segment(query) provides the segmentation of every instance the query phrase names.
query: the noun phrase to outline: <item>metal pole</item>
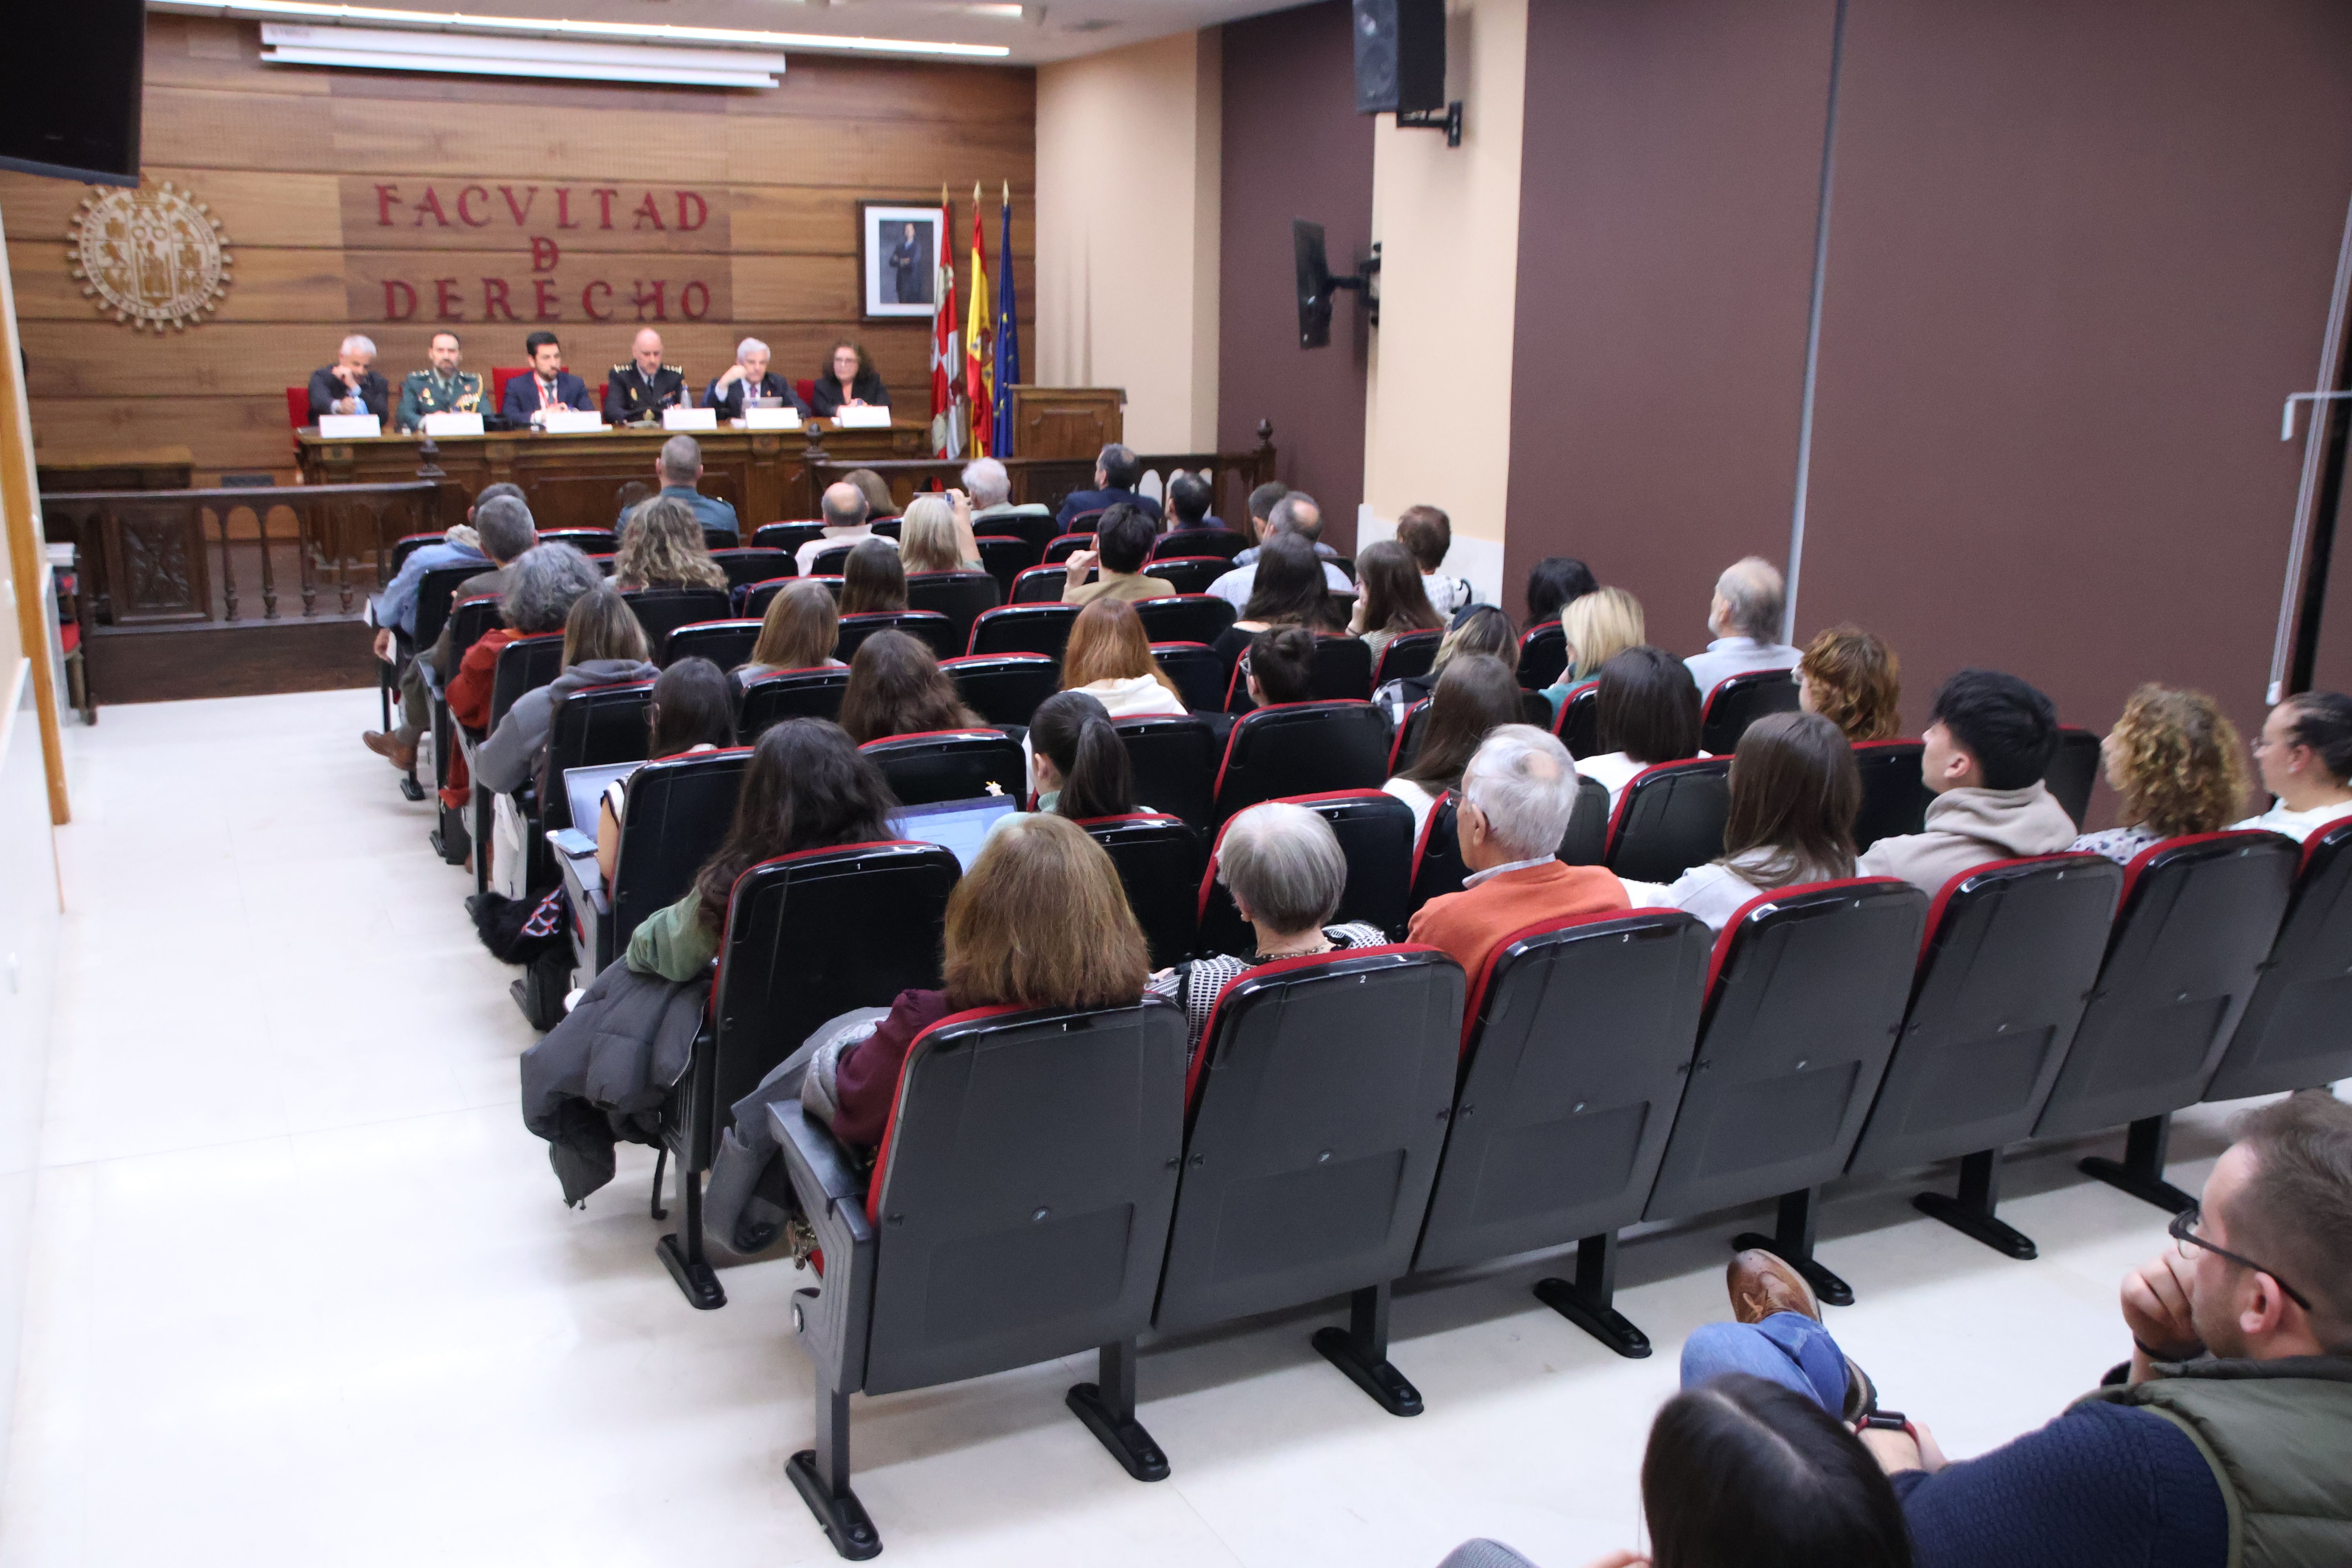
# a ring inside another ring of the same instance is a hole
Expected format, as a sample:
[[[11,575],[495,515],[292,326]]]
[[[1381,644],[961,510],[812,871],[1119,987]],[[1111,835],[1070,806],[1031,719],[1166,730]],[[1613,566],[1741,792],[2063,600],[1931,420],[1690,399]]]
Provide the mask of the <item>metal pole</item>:
[[[2326,418],[2316,405],[2329,399],[2340,371],[2348,292],[2352,294],[2352,207],[2348,207],[2315,388],[2309,395],[2315,404],[2306,435],[2306,443],[2265,698],[2267,703],[2275,704],[2286,695],[2284,689],[2305,566],[2327,444]],[[2285,417],[2291,421],[2294,398],[2288,399]]]
[[[1847,0],[1839,0],[1834,24],[1817,209],[1817,221],[1801,400],[1800,439],[1788,561],[1781,641],[1793,643],[1806,522],[1821,329],[1834,176],[1834,152],[1843,41],[1847,17]]]

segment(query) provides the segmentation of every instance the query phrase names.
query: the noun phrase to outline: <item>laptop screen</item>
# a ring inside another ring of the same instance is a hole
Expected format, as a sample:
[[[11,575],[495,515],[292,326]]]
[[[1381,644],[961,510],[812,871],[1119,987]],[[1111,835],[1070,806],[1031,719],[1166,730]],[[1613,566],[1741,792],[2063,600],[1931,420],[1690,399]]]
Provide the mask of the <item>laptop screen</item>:
[[[994,823],[1016,810],[1018,803],[1012,795],[999,795],[901,807],[888,818],[892,829],[900,838],[940,845],[954,855],[963,869],[970,870]]]
[[[612,783],[627,778],[641,765],[641,762],[633,761],[617,763],[567,769],[563,775],[565,794],[571,807],[572,826],[593,837],[598,824],[599,798]]]

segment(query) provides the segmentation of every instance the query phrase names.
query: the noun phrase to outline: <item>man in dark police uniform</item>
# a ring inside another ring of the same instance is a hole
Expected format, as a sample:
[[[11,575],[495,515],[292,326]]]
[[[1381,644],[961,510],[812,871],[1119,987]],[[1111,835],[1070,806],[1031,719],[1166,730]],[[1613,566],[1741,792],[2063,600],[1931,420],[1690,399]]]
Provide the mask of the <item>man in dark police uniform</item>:
[[[639,331],[633,342],[631,363],[614,366],[606,392],[604,416],[608,424],[658,423],[662,408],[690,405],[684,370],[663,363],[663,342],[658,333],[649,328]]]

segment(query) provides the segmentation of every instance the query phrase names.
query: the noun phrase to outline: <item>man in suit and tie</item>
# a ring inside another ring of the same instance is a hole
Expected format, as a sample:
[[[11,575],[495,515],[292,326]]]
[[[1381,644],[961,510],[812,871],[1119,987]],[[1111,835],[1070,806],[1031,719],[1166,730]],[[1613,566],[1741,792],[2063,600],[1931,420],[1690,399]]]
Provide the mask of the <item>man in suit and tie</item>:
[[[501,417],[512,428],[539,427],[549,409],[564,408],[593,412],[594,406],[582,378],[564,370],[562,350],[554,333],[537,330],[526,338],[526,351],[531,364],[531,374],[509,380],[500,407]]]
[[[308,388],[309,416],[314,426],[322,416],[373,414],[382,421],[389,414],[389,386],[384,377],[373,367],[377,349],[370,338],[356,334],[345,338],[340,346],[337,363],[312,373]]]
[[[1099,511],[1123,502],[1139,507],[1157,525],[1163,520],[1160,502],[1139,494],[1135,488],[1143,474],[1143,465],[1136,454],[1123,445],[1112,444],[1103,447],[1097,460],[1092,489],[1076,491],[1066,498],[1056,514],[1056,524],[1068,532],[1073,520],[1082,512]]]

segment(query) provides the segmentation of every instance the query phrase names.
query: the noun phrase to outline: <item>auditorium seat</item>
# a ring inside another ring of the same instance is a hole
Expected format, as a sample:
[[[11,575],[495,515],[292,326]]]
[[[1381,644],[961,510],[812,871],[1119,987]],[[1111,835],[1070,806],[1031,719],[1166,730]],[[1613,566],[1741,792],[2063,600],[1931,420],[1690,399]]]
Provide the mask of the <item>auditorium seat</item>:
[[[1693,1064],[1644,1219],[1685,1218],[1778,1195],[1780,1200],[1775,1235],[1741,1234],[1733,1246],[1771,1250],[1801,1270],[1824,1301],[1842,1306],[1853,1300],[1850,1287],[1812,1258],[1816,1186],[1841,1173],[1862,1129],[1904,1016],[1928,901],[1916,888],[1893,879],[1856,879],[1782,888],[1749,900],[1727,921],[1714,943],[1703,1020]]]
[[[1368,701],[1371,696],[1370,648],[1360,638],[1344,635],[1318,633],[1308,666],[1309,701]],[[1249,695],[1241,660],[1237,659],[1227,679],[1225,711],[1245,713],[1257,706]]]
[[[1432,899],[1464,890],[1467,869],[1459,849],[1457,797],[1455,792],[1443,792],[1423,819],[1421,833],[1412,850],[1409,903],[1415,912]]]
[[[2044,783],[2080,829],[2085,819],[2090,797],[2101,769],[2101,736],[2080,727],[2061,726],[2057,749],[2044,776]]]
[[[688,658],[699,657],[709,660],[726,672],[748,661],[760,636],[761,622],[756,619],[727,619],[688,624],[670,633],[660,661],[666,668]]]
[[[646,917],[684,897],[703,863],[715,852],[730,829],[751,750],[741,747],[648,762],[629,777],[613,884],[603,884],[593,853],[594,824],[573,824],[586,838],[582,856],[565,856],[564,884],[573,916],[574,983],[583,985],[625,952],[635,928]]]
[[[933,845],[886,842],[802,851],[764,862],[744,872],[732,887],[709,1003],[686,1068],[660,1109],[662,1149],[677,1159],[684,1212],[680,1229],[657,1242],[658,1254],[691,1305],[707,1310],[725,1305],[725,1294],[707,1259],[702,1224],[702,1184],[736,1104],[794,1051],[819,1025],[856,1007],[888,1006],[902,990],[939,986],[946,903],[961,871],[951,852]]]
[[[1110,855],[1130,907],[1147,942],[1151,967],[1157,971],[1191,957],[1196,949],[1198,916],[1194,888],[1200,879],[1202,850],[1200,831],[1177,816],[1150,810],[1118,816],[1082,819],[1077,824]]]
[[[490,403],[495,407],[503,408],[505,390],[510,381],[531,374],[531,366],[494,366],[490,372],[491,392]]]
[[[1061,534],[1049,542],[1042,556],[1042,562],[1046,564],[1054,564],[1065,562],[1072,555],[1081,551],[1093,551],[1096,547],[1096,535],[1091,531],[1073,531]]]
[[[985,527],[989,535],[1018,539],[1029,544],[1033,556],[1032,563],[1043,558],[1045,547],[1064,531],[1049,514],[1013,513],[975,520],[975,529]]]
[[[2314,832],[2302,847],[2299,872],[2286,912],[2251,1001],[2204,1098],[2218,1100],[2325,1086],[2352,1074],[2352,817]]]
[[[959,571],[955,572],[910,574],[907,578],[908,604],[909,610],[935,612],[947,617],[950,628],[950,644],[940,650],[940,657],[951,657],[967,647],[972,625],[979,616],[1003,602],[996,581],[987,571]]]
[[[1243,716],[1233,726],[1213,793],[1213,818],[1220,823],[1249,805],[1267,799],[1339,790],[1376,789],[1383,781],[1390,737],[1387,720],[1370,702],[1317,701],[1267,707]]]
[[[1133,606],[1150,642],[1211,643],[1233,626],[1238,615],[1229,601],[1201,593],[1135,601]]]
[[[1189,643],[1152,643],[1151,651],[1161,670],[1174,683],[1188,709],[1196,713],[1220,711],[1228,674],[1224,662],[1206,645]]]
[[[767,672],[743,684],[738,729],[740,738],[748,745],[772,724],[793,718],[815,718],[836,721],[849,674],[845,668],[821,668]]]
[[[421,576],[416,593],[414,647],[428,649],[438,637],[443,625],[452,612],[455,593],[465,582],[496,569],[486,562],[477,561],[427,569]]]
[[[974,623],[967,652],[973,655],[1025,652],[1043,654],[1059,660],[1066,643],[1079,607],[1057,603],[1054,604],[1018,604],[998,607],[982,613]]]
[[[1441,630],[1432,629],[1398,633],[1383,647],[1370,677],[1371,689],[1376,691],[1390,681],[1427,675],[1444,634]]]
[[[1139,806],[1176,816],[1204,831],[1213,818],[1214,779],[1223,751],[1209,721],[1197,716],[1154,715],[1114,720],[1113,724],[1128,753]]]
[[[732,610],[729,591],[718,589],[646,588],[623,591],[622,595],[644,629],[653,659],[660,661],[668,634],[684,624],[728,619]]]
[[[1065,1402],[1137,1480],[1164,1479],[1167,1458],[1136,1418],[1136,1338],[1150,1325],[1178,1181],[1186,1032],[1181,1010],[1157,1001],[1093,1012],[1009,1012],[992,1008],[951,1015],[917,1037],[900,1074],[898,1100],[869,1181],[856,1159],[795,1102],[771,1109],[786,1170],[825,1261],[818,1287],[794,1292],[792,1323],[814,1372],[814,1447],[792,1455],[786,1472],[841,1556],[862,1560],[882,1551],[881,1536],[851,1487],[849,1394],[875,1396],[981,1376],[1098,1349],[1098,1381],[1070,1387]]]
[[[793,384],[800,401],[803,405],[813,405],[814,398],[814,380],[806,378],[795,379]]]
[[[551,684],[562,669],[565,634],[560,631],[520,637],[499,647],[493,671],[491,701],[488,723],[480,732],[459,729],[457,740],[467,758],[471,786],[467,835],[477,852],[473,856],[476,892],[488,890],[488,847],[493,795],[480,785],[473,767],[475,752],[523,693]]]
[[[1691,1067],[1713,938],[1705,924],[1681,910],[1642,910],[1583,915],[1529,927],[1499,944],[1472,984],[1465,1013],[1458,1101],[1412,1267],[1420,1274],[1578,1242],[1575,1279],[1543,1278],[1533,1287],[1538,1298],[1623,1357],[1649,1355],[1648,1337],[1612,1308],[1618,1230],[1641,1220]]]
[[[1528,690],[1539,691],[1558,682],[1566,668],[1569,652],[1563,629],[1557,620],[1540,623],[1527,629],[1520,637],[1517,673],[1518,683]]]
[[[1913,1199],[1919,1210],[2014,1258],[2035,1257],[2033,1243],[1997,1218],[2000,1150],[2029,1136],[2074,1038],[2105,952],[2123,880],[2123,868],[2104,856],[2067,854],[1991,862],[1950,879],[1933,901],[1904,1027],[1847,1170],[1869,1175],[1960,1157],[1958,1196],[1925,1192]]]
[[[940,660],[940,667],[953,681],[963,702],[991,725],[1028,725],[1036,707],[1059,689],[1058,666],[1053,658],[1034,653],[981,656],[962,656]]]
[[[1598,780],[1580,775],[1576,804],[1558,858],[1567,864],[1598,866],[1605,863],[1611,813],[1607,790]]]
[[[1742,672],[1723,679],[1707,693],[1703,710],[1699,749],[1714,756],[1730,756],[1749,723],[1769,713],[1798,711],[1799,696],[1793,673],[1784,668]]]
[[[1195,529],[1174,529],[1157,537],[1150,551],[1150,559],[1190,558],[1193,559],[1213,558],[1228,563],[1249,546],[1246,537],[1236,531],[1222,528],[1199,528]]]
[[[754,531],[753,547],[776,549],[790,558],[795,558],[797,551],[807,543],[823,537],[824,524],[818,521],[775,521],[761,526]]]
[[[446,533],[438,531],[404,534],[394,541],[389,555],[389,572],[392,576],[396,576],[409,556],[425,545],[446,542]]]
[[[585,688],[572,692],[554,709],[543,773],[548,787],[540,805],[536,826],[551,832],[575,826],[593,835],[595,823],[573,824],[562,779],[565,771],[642,760],[646,756],[650,738],[648,716],[655,682],[642,679]]]
[[[562,528],[538,531],[538,543],[566,543],[592,557],[609,556],[616,552],[618,546],[617,533],[614,530],[585,528]]]
[[[1401,721],[1395,725],[1391,740],[1388,769],[1390,776],[1394,776],[1410,768],[1416,760],[1430,718],[1429,699],[1422,699],[1411,704],[1406,710]]]
[[[1021,802],[1025,787],[1025,762],[1019,743],[997,729],[937,731],[887,737],[867,742],[859,749],[878,764],[897,800],[909,805],[1002,795]]]
[[[730,591],[771,579],[793,575],[793,558],[777,549],[754,547],[728,547],[710,550],[710,554],[727,574]]]
[[[1327,923],[1360,921],[1378,927],[1391,940],[1401,939],[1412,915],[1409,898],[1414,845],[1412,809],[1395,796],[1372,789],[1336,791],[1281,798],[1320,816],[1332,829],[1347,863],[1347,878],[1339,903]],[[1197,908],[1200,950],[1205,953],[1246,954],[1255,951],[1255,937],[1220,878],[1219,853],[1230,818],[1220,827],[1198,887]]]
[[[298,434],[310,425],[308,384],[299,387],[290,386],[285,388],[286,405],[291,429]]]
[[[1074,513],[1066,525],[1061,528],[1056,537],[1064,537],[1073,534],[1092,535],[1108,508],[1096,508]],[[1049,553],[1047,559],[1054,559]]]
[[[1923,782],[1921,762],[1923,743],[1916,739],[1854,742],[1852,748],[1862,786],[1861,805],[1853,831],[1857,850],[1865,850],[1880,838],[1916,834],[1923,830],[1926,807],[1935,797]]]
[[[768,606],[775,595],[793,580],[791,574],[746,585],[736,590],[733,605],[740,615],[756,620],[763,618]]]
[[[1686,870],[1717,858],[1724,853],[1723,834],[1727,815],[1729,758],[1684,760],[1646,768],[1627,784],[1619,797],[1611,824],[1605,864],[1622,879],[1670,884]]]
[[[2032,1134],[2037,1138],[2078,1136],[2129,1124],[2126,1158],[2121,1163],[2094,1156],[2080,1163],[2084,1172],[2160,1207],[2179,1211],[2194,1201],[2162,1179],[2171,1112],[2196,1102],[2205,1091],[2247,1006],[2281,927],[2300,857],[2299,845],[2265,832],[2223,832],[2168,839],[2144,851],[2126,867],[2119,912],[2088,1008]]]
[[[1145,564],[1142,574],[1167,582],[1181,595],[1204,595],[1212,583],[1234,568],[1228,560],[1218,556],[1155,558]]]
[[[738,548],[740,542],[740,533],[735,530],[718,527],[706,522],[701,525],[705,551],[715,555],[721,551]]]
[[[837,639],[834,656],[845,663],[853,659],[857,648],[875,633],[885,630],[898,630],[911,635],[929,647],[935,658],[954,658],[961,649],[953,639],[953,626],[947,616],[937,612],[909,610],[902,611],[880,611],[841,616],[838,620]]]
[[[448,627],[452,647],[449,667],[455,672],[466,654],[486,632],[502,624],[501,595],[488,595],[468,598],[450,608]],[[460,865],[467,858],[471,846],[468,810],[449,807],[436,795],[436,825],[428,838],[446,864]],[[444,694],[436,694],[430,707],[436,789],[449,784],[449,759],[461,750],[457,731]],[[419,600],[419,623],[424,623],[425,601]]]
[[[1185,1156],[1153,1326],[1168,1334],[1349,1295],[1350,1327],[1319,1329],[1312,1343],[1393,1415],[1419,1414],[1421,1394],[1387,1359],[1389,1287],[1409,1270],[1452,1112],[1464,1000],[1464,974],[1451,957],[1425,946],[1382,946],[1276,961],[1244,973],[1219,995],[1188,1074]]]
[[[811,558],[810,575],[826,575],[838,576],[844,574],[848,555],[862,540],[855,540],[831,545],[815,552]]]
[[[976,537],[975,543],[982,567],[997,583],[999,602],[1012,602],[1013,584],[1020,573],[1039,563],[1043,554],[1039,547],[1018,536],[984,534]]]
[[[899,538],[903,519],[896,514],[872,517],[869,526],[871,533],[877,536],[896,540]]]
[[[1017,574],[1006,600],[1007,604],[1057,604],[1062,602],[1066,587],[1067,568],[1060,564],[1030,566]]]

